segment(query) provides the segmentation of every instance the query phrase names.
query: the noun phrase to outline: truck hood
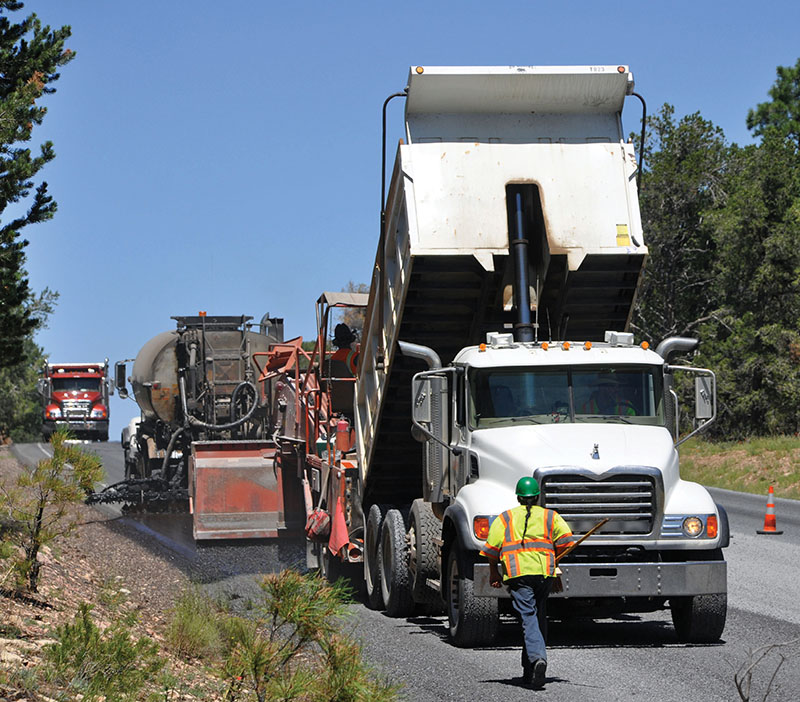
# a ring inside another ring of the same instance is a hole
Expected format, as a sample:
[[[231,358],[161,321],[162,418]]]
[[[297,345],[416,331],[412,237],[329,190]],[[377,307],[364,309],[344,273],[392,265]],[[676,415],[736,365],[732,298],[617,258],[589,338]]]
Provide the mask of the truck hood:
[[[511,470],[517,475],[529,474],[537,468],[560,466],[579,467],[599,475],[615,467],[624,466],[650,466],[665,469],[677,460],[671,435],[665,427],[618,424],[553,424],[549,425],[502,427],[475,431],[472,435],[471,448],[479,455],[481,476],[497,472],[499,477]]]

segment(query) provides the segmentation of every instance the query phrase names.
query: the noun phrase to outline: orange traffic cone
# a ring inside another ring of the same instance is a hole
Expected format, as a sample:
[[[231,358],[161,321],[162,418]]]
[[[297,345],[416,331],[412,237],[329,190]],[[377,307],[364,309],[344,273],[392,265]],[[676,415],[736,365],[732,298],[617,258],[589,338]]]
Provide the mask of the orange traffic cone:
[[[778,535],[784,532],[776,529],[776,521],[773,486],[770,485],[768,492],[767,507],[765,517],[763,530],[757,530],[757,534],[767,534]]]

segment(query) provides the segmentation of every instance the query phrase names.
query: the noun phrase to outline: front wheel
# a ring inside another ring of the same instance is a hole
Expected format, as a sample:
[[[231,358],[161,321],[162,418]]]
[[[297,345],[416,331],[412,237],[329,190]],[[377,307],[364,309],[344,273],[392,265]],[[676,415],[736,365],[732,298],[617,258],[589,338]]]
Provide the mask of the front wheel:
[[[727,594],[711,594],[682,597],[678,597],[670,599],[670,606],[673,623],[679,641],[686,643],[714,643],[720,639],[725,626],[727,609]]]
[[[447,607],[450,638],[454,645],[464,648],[489,645],[495,640],[499,624],[498,599],[493,597],[479,597],[474,594],[474,581],[466,577],[467,554],[460,553],[455,544],[448,552],[447,579]]]

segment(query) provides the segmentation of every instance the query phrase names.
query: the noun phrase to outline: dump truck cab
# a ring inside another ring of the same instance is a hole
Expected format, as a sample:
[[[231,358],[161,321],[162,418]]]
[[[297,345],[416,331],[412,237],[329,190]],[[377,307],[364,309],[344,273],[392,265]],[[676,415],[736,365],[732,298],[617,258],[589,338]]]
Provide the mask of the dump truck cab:
[[[541,486],[540,505],[558,511],[579,537],[601,520],[609,520],[591,542],[561,564],[564,589],[554,596],[553,613],[584,610],[594,615],[657,610],[669,603],[681,635],[694,641],[720,635],[725,618],[726,566],[721,554],[729,539],[726,515],[701,485],[680,479],[678,445],[689,436],[676,439],[674,380],[676,373],[692,374],[696,382],[695,422],[698,429],[714,418],[714,375],[710,370],[672,364],[644,344],[634,346],[632,334],[607,333],[603,343],[518,343],[511,334],[489,334],[484,345],[462,349],[450,367],[419,373],[414,380],[414,425],[425,440],[446,448],[444,471],[435,464],[427,466],[425,476],[443,522],[439,569],[444,582],[432,583],[447,594],[454,637],[466,642],[476,623],[464,621],[465,612],[481,612],[486,619],[477,630],[485,632],[496,626],[497,609],[482,598],[507,597],[507,592],[490,587],[488,564],[477,556],[494,518],[517,502],[513,488],[520,476],[533,476]],[[676,339],[660,348],[666,354],[695,347],[693,340]],[[436,436],[433,416],[447,405],[450,419]],[[693,610],[686,615],[686,597],[691,597]]]

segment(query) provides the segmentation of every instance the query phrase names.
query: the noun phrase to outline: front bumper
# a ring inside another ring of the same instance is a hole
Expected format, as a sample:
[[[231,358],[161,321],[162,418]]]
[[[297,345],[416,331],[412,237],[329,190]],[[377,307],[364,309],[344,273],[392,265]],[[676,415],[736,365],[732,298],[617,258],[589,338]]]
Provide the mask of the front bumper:
[[[727,565],[725,561],[688,561],[683,562],[649,563],[599,563],[561,564],[563,592],[550,594],[554,598],[641,597],[672,597],[727,593]],[[476,596],[504,598],[510,596],[507,588],[492,588],[489,582],[489,564],[477,563],[474,567],[474,592]]]
[[[48,420],[43,423],[43,428],[46,434],[50,435],[60,429],[65,429],[77,435],[91,434],[92,435],[108,435],[109,420],[98,420],[64,419],[62,420]]]

